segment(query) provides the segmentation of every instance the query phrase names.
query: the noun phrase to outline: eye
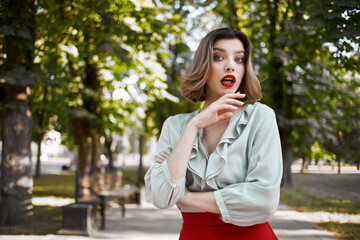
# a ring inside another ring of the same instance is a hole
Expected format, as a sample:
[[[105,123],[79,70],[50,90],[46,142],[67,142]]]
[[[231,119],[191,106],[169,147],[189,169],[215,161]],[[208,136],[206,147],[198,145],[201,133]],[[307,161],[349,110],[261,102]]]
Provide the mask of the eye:
[[[243,63],[244,62],[244,58],[242,57],[239,57],[235,58],[235,61],[238,63]]]
[[[220,61],[224,59],[222,55],[218,54],[215,54],[214,57],[215,62],[216,61]]]

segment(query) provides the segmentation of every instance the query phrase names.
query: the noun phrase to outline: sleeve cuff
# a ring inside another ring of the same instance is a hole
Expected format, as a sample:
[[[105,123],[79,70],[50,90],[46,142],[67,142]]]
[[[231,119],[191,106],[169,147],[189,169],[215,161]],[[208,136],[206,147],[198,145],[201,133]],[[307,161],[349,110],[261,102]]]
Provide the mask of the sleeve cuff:
[[[220,216],[222,220],[226,223],[229,223],[230,221],[230,217],[229,212],[224,202],[221,194],[222,193],[218,190],[214,192],[215,200],[217,204],[221,214]]]
[[[175,180],[171,177],[167,164],[167,160],[165,160],[162,164],[161,169],[164,175],[167,182],[172,188],[176,188],[177,187],[185,184],[185,176],[182,177],[182,178]]]

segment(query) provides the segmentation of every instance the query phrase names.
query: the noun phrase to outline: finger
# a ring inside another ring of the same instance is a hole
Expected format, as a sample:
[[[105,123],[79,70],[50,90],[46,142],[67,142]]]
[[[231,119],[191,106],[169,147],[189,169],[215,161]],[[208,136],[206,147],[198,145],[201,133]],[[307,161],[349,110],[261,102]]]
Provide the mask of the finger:
[[[164,160],[157,157],[156,157],[155,161],[158,163],[163,163],[164,161]]]
[[[217,111],[224,110],[235,111],[239,109],[239,107],[229,104],[221,104],[217,109]]]
[[[247,95],[239,92],[238,91],[238,95],[239,97],[237,98],[245,98],[246,96]]]
[[[220,121],[228,119],[232,117],[233,115],[233,113],[231,112],[226,112],[226,113],[219,115],[219,119]]]
[[[166,159],[170,156],[169,155],[163,152],[160,152],[160,155]]]
[[[232,93],[226,94],[222,97],[224,98],[243,98],[247,95],[239,92],[235,92],[237,93]]]
[[[224,103],[233,105],[238,106],[240,107],[244,105],[244,102],[241,101],[236,99],[226,99],[225,98]]]

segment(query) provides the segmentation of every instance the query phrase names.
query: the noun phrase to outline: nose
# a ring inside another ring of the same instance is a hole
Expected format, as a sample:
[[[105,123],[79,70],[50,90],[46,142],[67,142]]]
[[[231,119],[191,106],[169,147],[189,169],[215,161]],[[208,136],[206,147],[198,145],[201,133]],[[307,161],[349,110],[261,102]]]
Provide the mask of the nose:
[[[235,65],[234,61],[230,60],[228,62],[227,60],[226,68],[226,72],[233,72],[235,69]]]

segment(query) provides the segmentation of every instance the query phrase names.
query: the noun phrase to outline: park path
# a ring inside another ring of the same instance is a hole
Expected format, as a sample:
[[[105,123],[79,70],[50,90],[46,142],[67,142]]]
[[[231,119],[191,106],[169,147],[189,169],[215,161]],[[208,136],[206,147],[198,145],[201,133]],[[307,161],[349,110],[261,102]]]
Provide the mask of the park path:
[[[126,217],[121,217],[120,209],[115,205],[107,209],[106,216],[106,230],[100,231],[96,231],[91,237],[75,236],[69,236],[54,234],[43,236],[22,236],[18,235],[14,236],[4,235],[0,235],[0,240],[105,240],[174,240],[178,239],[182,221],[180,212],[174,207],[169,209],[163,210],[156,209],[152,204],[143,199],[140,206],[134,205],[127,205]],[[315,229],[304,214],[294,211],[281,203],[275,215],[271,220],[270,223],[279,239],[280,240],[335,240],[332,234],[323,230]]]
[[[279,240],[334,240],[334,234],[323,230],[313,228],[313,224],[309,220],[309,219],[306,215],[291,209],[285,205],[280,204],[278,209],[274,217],[269,221],[272,227]]]

